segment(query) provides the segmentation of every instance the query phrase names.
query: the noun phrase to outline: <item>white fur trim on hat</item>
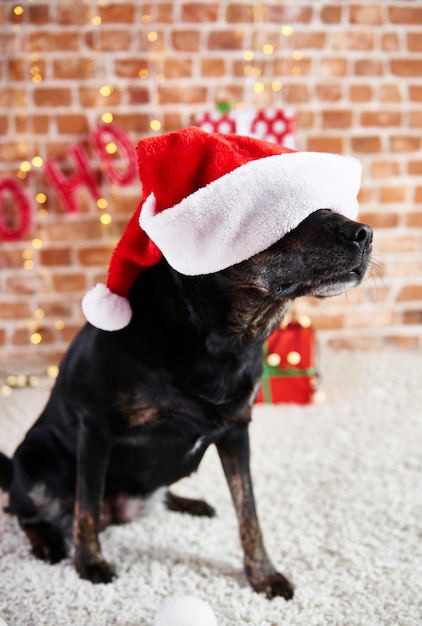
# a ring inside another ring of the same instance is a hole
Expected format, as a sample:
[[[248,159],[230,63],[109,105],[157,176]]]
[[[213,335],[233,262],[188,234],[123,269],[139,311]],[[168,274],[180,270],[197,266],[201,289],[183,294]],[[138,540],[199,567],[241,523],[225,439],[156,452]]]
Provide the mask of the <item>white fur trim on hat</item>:
[[[132,314],[131,308],[128,299],[110,291],[106,285],[99,283],[86,293],[82,301],[82,310],[87,320],[94,326],[102,330],[111,331],[119,330],[127,326],[131,320]]]
[[[269,247],[289,232],[314,211],[327,208],[342,214],[351,219],[355,219],[358,212],[357,195],[360,187],[361,163],[355,158],[325,153],[296,152],[266,157],[248,162],[189,195],[176,205],[157,213],[155,197],[152,192],[145,201],[140,214],[140,225],[160,250],[173,268],[186,275],[197,275],[215,272],[245,260]]]

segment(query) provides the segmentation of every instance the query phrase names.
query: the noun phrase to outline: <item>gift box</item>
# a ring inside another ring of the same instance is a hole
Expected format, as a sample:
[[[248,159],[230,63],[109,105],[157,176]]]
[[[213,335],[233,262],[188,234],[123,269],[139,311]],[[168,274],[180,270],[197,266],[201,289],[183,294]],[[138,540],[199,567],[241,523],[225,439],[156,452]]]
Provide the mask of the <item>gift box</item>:
[[[316,389],[317,373],[315,366],[315,335],[309,319],[307,317],[302,321],[296,320],[292,321],[285,326],[280,326],[269,338],[264,346],[264,362],[262,383],[256,399],[256,403],[292,403],[307,404],[313,401]]]
[[[232,108],[226,103],[220,103],[215,110],[198,114],[195,119],[195,125],[208,132],[231,133],[250,136],[268,141],[294,149],[296,148],[294,135],[295,129],[295,115],[291,109],[257,109],[252,107],[239,109]]]

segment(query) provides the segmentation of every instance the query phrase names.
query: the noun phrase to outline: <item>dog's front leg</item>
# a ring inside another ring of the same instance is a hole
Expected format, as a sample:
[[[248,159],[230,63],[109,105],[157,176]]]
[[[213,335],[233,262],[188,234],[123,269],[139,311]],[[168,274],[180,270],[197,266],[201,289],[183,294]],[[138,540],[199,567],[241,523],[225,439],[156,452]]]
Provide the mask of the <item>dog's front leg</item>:
[[[112,581],[115,576],[114,568],[102,557],[98,535],[100,526],[100,517],[103,499],[104,481],[110,450],[110,446],[108,438],[89,428],[82,427],[79,436],[77,467],[76,496],[75,500],[74,521],[75,567],[81,578],[87,579],[94,583],[107,583]]]
[[[246,424],[233,429],[226,434],[217,443],[217,447],[234,504],[239,524],[240,536],[244,554],[245,573],[253,589],[259,592],[264,592],[268,597],[281,596],[287,599],[291,599],[293,595],[293,588],[290,582],[281,574],[276,571],[267,554],[264,544],[256,511],[249,462],[250,458],[248,428]]]

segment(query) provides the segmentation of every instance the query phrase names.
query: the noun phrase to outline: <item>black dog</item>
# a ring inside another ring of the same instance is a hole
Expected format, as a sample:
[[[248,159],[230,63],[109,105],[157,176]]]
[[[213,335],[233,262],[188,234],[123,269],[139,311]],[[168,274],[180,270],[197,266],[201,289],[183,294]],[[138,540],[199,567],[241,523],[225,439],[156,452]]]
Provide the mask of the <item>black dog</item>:
[[[262,344],[280,321],[290,302],[298,296],[334,296],[360,283],[369,269],[372,229],[326,209],[313,212],[300,225],[268,249],[243,262],[214,274],[191,277],[177,273],[164,260],[142,273],[129,295],[134,315],[129,326],[118,332],[103,332],[86,323],[61,363],[60,373],[44,411],[17,450],[12,461],[1,455],[0,483],[10,494],[9,513],[16,514],[36,556],[54,563],[66,557],[73,527],[76,569],[81,577],[96,583],[109,583],[115,575],[114,570],[102,557],[98,536],[100,529],[109,524],[130,521],[134,504],[196,470],[209,444],[216,445],[230,489],[239,523],[246,575],[253,589],[271,596],[293,597],[293,588],[289,581],[274,568],[265,550],[256,513],[249,467],[248,423],[262,372]],[[207,503],[180,498],[167,490],[166,503],[171,510],[211,516],[214,511]]]

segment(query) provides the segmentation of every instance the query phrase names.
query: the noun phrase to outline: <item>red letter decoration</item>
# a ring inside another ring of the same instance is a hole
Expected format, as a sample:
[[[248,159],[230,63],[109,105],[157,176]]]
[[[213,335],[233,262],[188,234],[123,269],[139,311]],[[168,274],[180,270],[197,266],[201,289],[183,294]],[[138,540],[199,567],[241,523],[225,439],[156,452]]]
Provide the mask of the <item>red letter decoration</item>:
[[[77,212],[81,210],[76,198],[76,192],[80,186],[86,186],[96,201],[100,198],[101,194],[96,182],[95,175],[92,169],[88,157],[80,143],[69,148],[68,153],[75,163],[77,167],[77,171],[69,177],[65,177],[61,172],[55,161],[51,160],[46,161],[44,165],[44,171],[49,181],[54,188],[61,201],[66,208],[68,212]]]
[[[111,124],[100,124],[93,132],[91,136],[93,145],[101,160],[104,168],[104,173],[110,183],[122,186],[128,185],[136,178],[137,170],[136,156],[132,142],[129,136],[121,129]],[[106,147],[111,142],[115,143],[120,154],[124,154],[125,160],[126,172],[117,169],[112,159],[112,155],[107,152]]]
[[[5,240],[14,241],[23,238],[31,226],[31,209],[29,201],[25,194],[20,188],[17,182],[11,179],[0,180],[0,237]],[[17,225],[13,228],[6,223],[3,196],[4,192],[8,192],[16,204],[18,216]]]

